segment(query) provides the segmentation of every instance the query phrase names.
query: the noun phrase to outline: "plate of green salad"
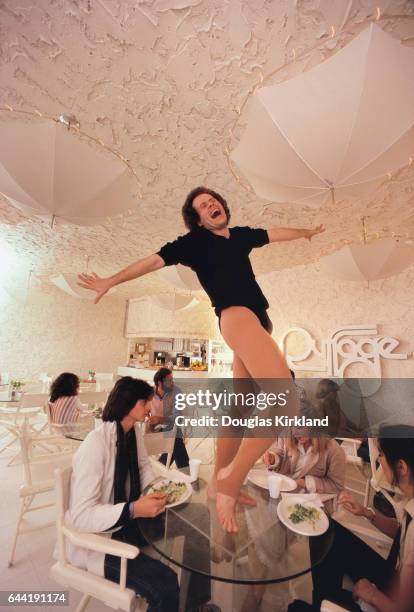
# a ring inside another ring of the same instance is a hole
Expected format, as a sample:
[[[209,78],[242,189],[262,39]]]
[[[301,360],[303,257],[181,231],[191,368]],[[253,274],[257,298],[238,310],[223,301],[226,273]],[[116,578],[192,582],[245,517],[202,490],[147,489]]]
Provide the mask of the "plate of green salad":
[[[163,479],[156,482],[149,488],[148,493],[158,492],[167,495],[166,508],[172,508],[188,501],[192,494],[192,489],[191,485],[185,482],[174,481],[167,479]]]
[[[315,536],[323,534],[329,528],[329,520],[325,512],[311,501],[305,501],[298,499],[292,498],[285,498],[280,501],[277,508],[277,513],[280,520],[283,524],[293,531],[299,534],[309,536]]]

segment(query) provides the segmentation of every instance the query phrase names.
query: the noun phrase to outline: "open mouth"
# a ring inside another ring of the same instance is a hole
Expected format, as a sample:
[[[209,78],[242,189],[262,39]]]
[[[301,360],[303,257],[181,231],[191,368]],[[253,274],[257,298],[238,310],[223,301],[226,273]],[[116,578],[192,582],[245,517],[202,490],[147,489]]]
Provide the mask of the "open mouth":
[[[212,219],[215,219],[221,215],[221,211],[218,209],[216,209],[212,211],[211,215],[210,215]]]

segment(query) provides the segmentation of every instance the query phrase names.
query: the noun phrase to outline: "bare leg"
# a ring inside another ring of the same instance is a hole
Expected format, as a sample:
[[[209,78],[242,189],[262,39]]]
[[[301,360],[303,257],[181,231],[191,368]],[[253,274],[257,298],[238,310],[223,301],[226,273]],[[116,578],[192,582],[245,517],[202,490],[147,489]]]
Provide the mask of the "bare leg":
[[[242,361],[252,378],[259,379],[291,379],[289,369],[281,352],[275,342],[261,325],[255,314],[247,308],[239,306],[234,306],[223,310],[221,314],[221,326],[222,334],[227,343]],[[227,531],[236,532],[238,529],[234,513],[236,500],[243,482],[249,470],[273,441],[272,437],[264,438],[244,438],[241,443],[233,460],[217,474],[217,509],[220,522]]]
[[[237,453],[242,440],[241,436],[234,437],[227,438],[217,437],[216,452],[216,462],[214,472],[208,488],[208,497],[215,500],[217,493],[217,473],[231,463]],[[233,367],[233,379],[250,378],[250,374],[239,357],[234,354]],[[256,505],[256,501],[250,496],[245,493],[240,492],[237,499],[238,503],[249,505]]]

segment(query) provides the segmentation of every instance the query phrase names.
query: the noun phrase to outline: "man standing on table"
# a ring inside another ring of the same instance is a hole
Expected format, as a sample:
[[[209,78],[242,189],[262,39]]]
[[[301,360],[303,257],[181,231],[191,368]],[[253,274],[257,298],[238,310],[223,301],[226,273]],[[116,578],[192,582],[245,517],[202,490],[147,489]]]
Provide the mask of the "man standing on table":
[[[181,264],[192,268],[209,297],[219,319],[219,324],[223,338],[234,354],[233,369],[233,379],[278,380],[292,393],[289,408],[293,415],[297,413],[297,402],[288,367],[281,351],[271,336],[272,324],[267,313],[268,303],[255,278],[249,257],[251,250],[275,242],[283,242],[304,238],[308,240],[324,231],[323,224],[310,229],[273,227],[268,230],[244,226],[229,227],[230,211],[226,201],[219,193],[200,185],[189,193],[182,209],[183,221],[190,232],[166,244],[157,252],[134,263],[108,278],[102,278],[94,273],[79,275],[80,286],[96,292],[95,304],[115,285],[138,278],[167,266]],[[215,471],[208,488],[208,496],[216,501],[218,519],[227,532],[238,532],[238,527],[235,513],[237,503],[255,505],[255,500],[240,490],[250,469],[271,444],[271,437],[245,437],[242,432],[239,436],[217,438]]]

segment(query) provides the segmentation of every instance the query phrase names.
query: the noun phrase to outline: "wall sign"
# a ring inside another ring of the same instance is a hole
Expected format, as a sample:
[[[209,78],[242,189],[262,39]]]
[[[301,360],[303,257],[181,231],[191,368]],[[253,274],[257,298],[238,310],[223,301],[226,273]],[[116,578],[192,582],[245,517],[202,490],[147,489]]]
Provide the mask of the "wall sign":
[[[369,377],[382,379],[381,359],[403,360],[408,358],[408,354],[394,352],[401,342],[395,338],[378,335],[377,325],[373,324],[366,325],[342,326],[333,331],[330,338],[321,340],[319,350],[316,341],[308,331],[299,327],[289,328],[283,335],[281,339],[281,345],[289,367],[296,371],[309,372],[322,372],[329,376],[343,378],[348,367],[354,364],[360,363],[369,368]],[[287,349],[287,339],[294,334],[306,346],[300,354],[288,354]],[[300,363],[312,357],[317,357],[317,363]]]

